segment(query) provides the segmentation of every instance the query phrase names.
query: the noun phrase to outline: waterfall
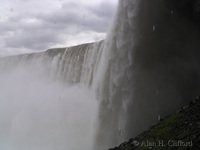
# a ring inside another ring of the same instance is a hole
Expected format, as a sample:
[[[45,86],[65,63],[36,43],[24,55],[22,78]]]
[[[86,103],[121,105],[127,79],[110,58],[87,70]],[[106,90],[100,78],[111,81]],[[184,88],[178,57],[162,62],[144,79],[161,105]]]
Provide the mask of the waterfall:
[[[34,150],[38,149],[59,150],[69,149],[76,150],[102,150],[115,146],[121,142],[136,135],[150,126],[157,122],[158,116],[162,118],[170,113],[175,111],[180,107],[196,96],[200,94],[199,87],[200,89],[200,71],[199,67],[200,59],[200,32],[198,20],[198,10],[196,4],[190,3],[190,12],[186,7],[189,1],[169,0],[119,0],[118,9],[110,31],[104,41],[80,45],[67,48],[52,49],[45,51],[36,53],[5,57],[0,58],[0,150]]]
[[[200,30],[198,20],[199,9],[198,1],[194,2],[174,0],[154,0],[150,1],[144,0],[120,0],[118,6],[116,17],[111,30],[107,37],[103,46],[103,51],[101,56],[98,77],[99,80],[97,96],[101,101],[98,119],[98,127],[96,139],[96,145],[102,149],[106,149],[107,144],[114,147],[118,144],[135,136],[157,122],[158,115],[163,117],[175,111],[182,106],[186,104],[200,94],[199,87],[200,89],[200,71],[199,67],[200,59]],[[101,148],[103,144],[105,147]]]
[[[95,85],[98,85],[98,89],[97,96],[101,101],[100,106],[99,117],[99,121],[98,123],[99,127],[96,139],[96,145],[102,149],[102,145],[110,145],[114,146],[125,140],[127,130],[125,128],[127,120],[128,106],[132,103],[133,97],[133,88],[134,90],[133,81],[133,63],[134,65],[133,51],[135,44],[135,35],[133,34],[135,29],[134,23],[134,19],[137,13],[137,9],[138,1],[119,1],[118,8],[114,23],[110,32],[107,37],[103,46],[103,51],[101,57],[98,76],[100,74],[100,83]],[[103,148],[106,149],[106,147]]]
[[[51,49],[43,52],[30,54],[26,54],[15,56],[5,57],[0,59],[0,68],[1,72],[8,72],[8,70],[13,70],[13,69],[25,67],[30,68],[36,68],[43,72],[43,76],[53,78],[54,80],[56,79],[64,83],[73,84],[79,83],[86,86],[90,86],[92,81],[95,74],[95,66],[97,65],[98,61],[99,50],[101,49],[101,44],[102,46],[103,41],[99,42],[79,45],[73,47],[65,48]]]
[[[95,137],[95,133],[98,108],[98,102],[91,88],[94,76],[96,76],[96,67],[99,61],[98,60],[99,54],[103,41],[100,42],[85,44],[67,48],[52,49],[42,52],[30,54],[26,54],[15,56],[4,57],[0,58],[0,141],[0,149],[3,150],[27,150],[25,149],[34,150],[38,149],[49,150],[62,150],[66,149],[81,150],[88,150],[92,149]]]

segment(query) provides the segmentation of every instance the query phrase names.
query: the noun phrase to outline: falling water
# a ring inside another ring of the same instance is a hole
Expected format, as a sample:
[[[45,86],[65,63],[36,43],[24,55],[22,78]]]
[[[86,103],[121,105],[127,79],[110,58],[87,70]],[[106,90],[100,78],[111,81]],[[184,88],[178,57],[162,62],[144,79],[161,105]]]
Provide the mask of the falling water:
[[[85,44],[65,49],[52,49],[44,52],[38,53],[6,57],[0,59],[0,126],[0,150],[34,150],[38,149],[47,150],[63,150],[67,149],[78,150],[91,150],[95,137],[95,129],[98,110],[98,103],[91,89],[92,80],[95,75],[95,67],[98,62],[97,56],[103,42],[102,41],[95,43]]]
[[[116,17],[111,31],[108,35],[103,46],[103,50],[100,61],[97,76],[99,80],[97,97],[101,100],[98,121],[98,127],[96,139],[96,147],[100,147],[99,150],[106,149],[109,145],[114,147],[118,144],[135,136],[157,122],[158,116],[163,117],[170,113],[175,111],[182,106],[186,104],[200,94],[200,71],[199,67],[200,61],[200,39],[199,16],[200,12],[199,1],[163,0],[120,0]]]
[[[197,95],[200,95],[199,89],[200,81],[200,70],[198,65],[200,62],[200,31],[198,21],[199,8],[188,1],[170,0],[119,0],[118,10],[110,32],[109,32],[105,41],[71,47],[67,48],[53,49],[44,52],[0,58],[0,150],[34,150],[38,149],[47,150],[63,150],[67,149],[74,150],[102,150],[114,146],[146,129],[151,125],[157,122],[158,116],[163,117],[186,103]],[[187,13],[185,6],[191,6],[190,14]]]

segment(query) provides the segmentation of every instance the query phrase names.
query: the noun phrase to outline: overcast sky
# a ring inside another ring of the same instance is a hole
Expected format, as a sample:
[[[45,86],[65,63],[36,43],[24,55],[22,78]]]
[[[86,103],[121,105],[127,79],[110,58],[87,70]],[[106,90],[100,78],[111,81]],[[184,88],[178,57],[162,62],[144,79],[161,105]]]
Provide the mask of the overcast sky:
[[[10,54],[14,54],[20,52],[26,52],[32,50],[37,50],[35,51],[44,50],[54,47],[63,47],[75,45],[83,43],[97,41],[105,38],[107,32],[113,18],[116,8],[118,0],[1,0],[0,11],[0,56]]]

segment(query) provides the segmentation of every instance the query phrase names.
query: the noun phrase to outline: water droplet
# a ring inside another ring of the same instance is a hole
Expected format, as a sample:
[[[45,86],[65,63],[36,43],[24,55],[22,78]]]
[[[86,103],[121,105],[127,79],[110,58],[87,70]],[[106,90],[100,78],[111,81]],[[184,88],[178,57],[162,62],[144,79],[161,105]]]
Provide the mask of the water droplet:
[[[153,31],[155,31],[155,26],[153,26]]]

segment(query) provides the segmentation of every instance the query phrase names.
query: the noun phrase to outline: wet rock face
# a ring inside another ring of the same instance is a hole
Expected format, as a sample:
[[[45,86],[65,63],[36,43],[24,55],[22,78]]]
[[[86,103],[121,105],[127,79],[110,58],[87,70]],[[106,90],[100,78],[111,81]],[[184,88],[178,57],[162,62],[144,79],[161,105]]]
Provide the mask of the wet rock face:
[[[175,149],[182,150],[186,150],[190,149],[195,150],[200,149],[200,99],[199,97],[195,100],[190,102],[189,105],[186,105],[176,112],[161,120],[155,125],[150,128],[148,129],[150,130],[145,131],[134,138],[128,139],[130,140],[121,144],[117,147],[109,149],[110,150],[137,150],[156,149],[160,150],[165,149],[171,150]]]
[[[171,8],[175,10],[179,13],[187,17],[191,20],[196,21],[194,22],[200,23],[200,0],[167,0],[165,1],[169,3]]]

